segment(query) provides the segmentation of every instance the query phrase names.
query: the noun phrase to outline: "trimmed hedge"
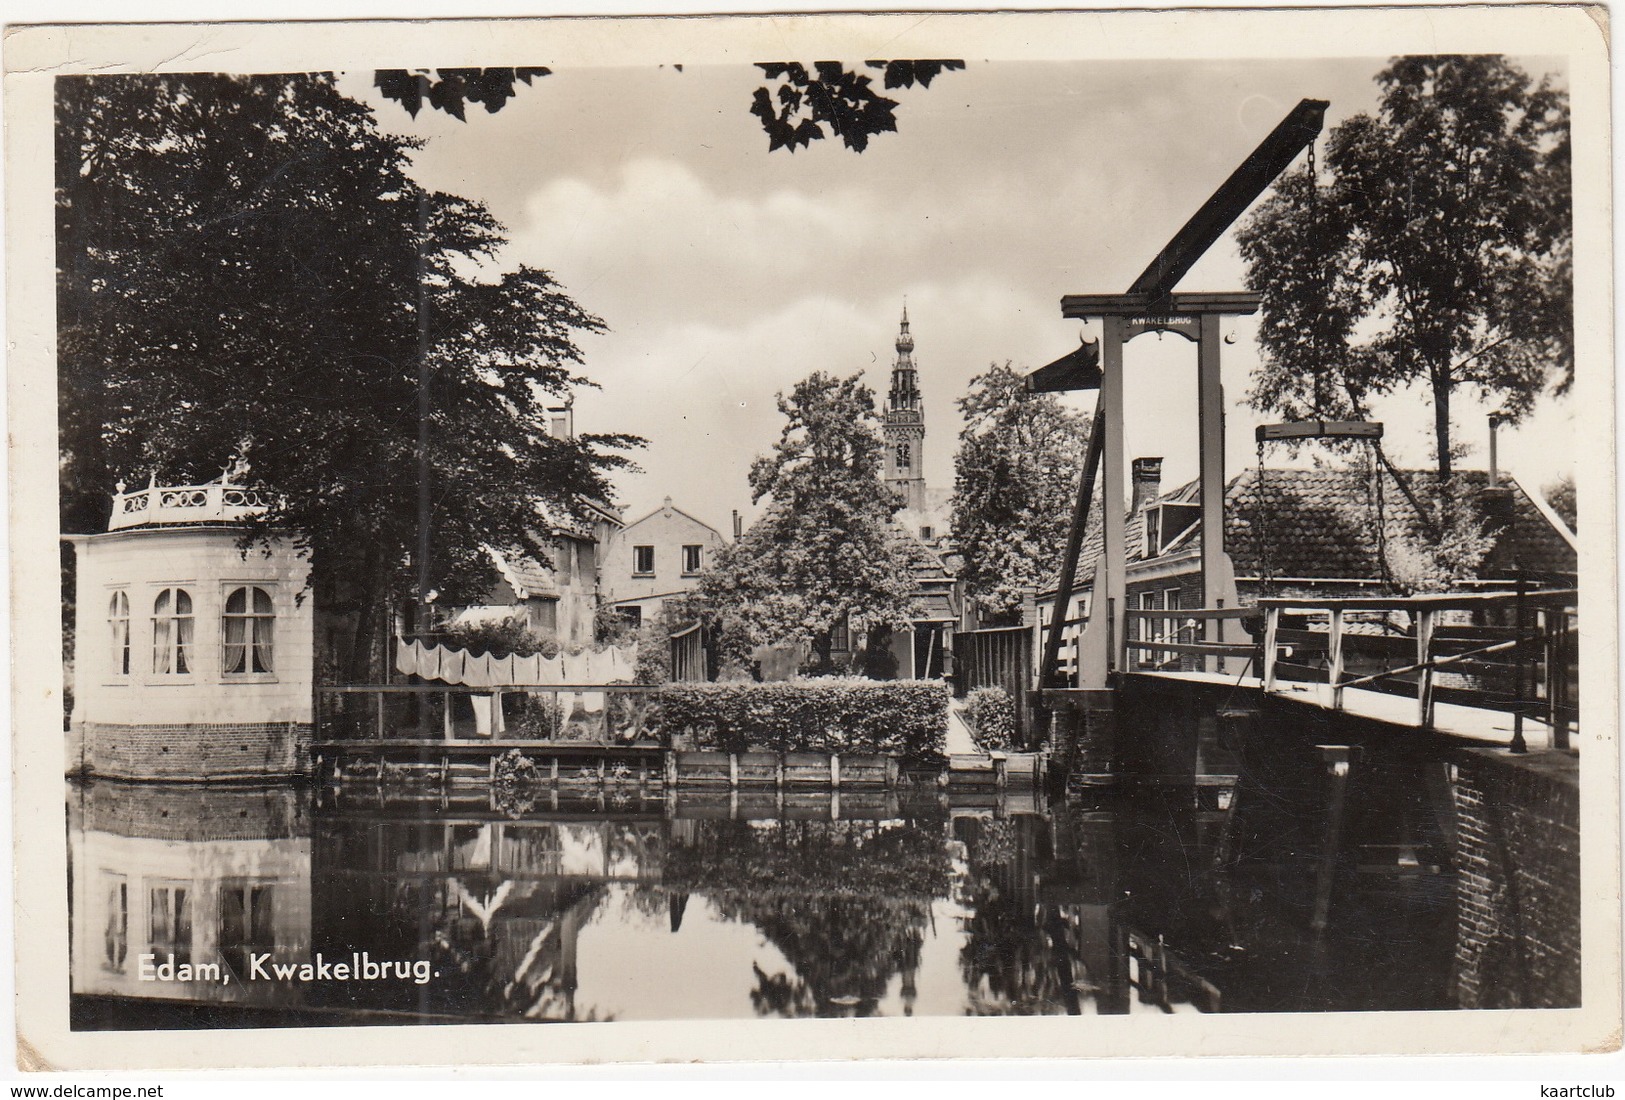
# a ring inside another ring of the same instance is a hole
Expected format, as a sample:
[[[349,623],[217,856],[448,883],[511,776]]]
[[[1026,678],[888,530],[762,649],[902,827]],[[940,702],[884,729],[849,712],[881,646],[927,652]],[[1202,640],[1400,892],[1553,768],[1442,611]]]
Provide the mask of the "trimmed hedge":
[[[664,686],[661,698],[665,735],[687,734],[697,747],[729,752],[758,751],[800,751],[839,754],[880,754],[916,759],[943,755],[950,693],[942,681],[875,681],[859,678],[820,678],[769,683],[675,683]]]
[[[964,708],[964,716],[983,751],[1008,751],[1014,744],[1016,733],[1014,703],[1008,692],[1000,687],[985,687],[972,690],[967,696]]]

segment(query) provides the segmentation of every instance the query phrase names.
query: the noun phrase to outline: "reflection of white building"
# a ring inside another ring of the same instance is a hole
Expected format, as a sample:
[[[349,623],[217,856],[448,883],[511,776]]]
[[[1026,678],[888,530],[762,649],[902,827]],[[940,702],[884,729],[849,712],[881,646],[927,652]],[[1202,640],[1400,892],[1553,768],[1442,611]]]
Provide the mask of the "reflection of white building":
[[[243,984],[248,955],[269,954],[271,962],[305,962],[310,948],[310,839],[295,834],[300,793],[290,789],[208,789],[99,783],[70,791],[70,852],[72,879],[71,990],[76,994],[278,1006],[299,1000],[299,989],[278,981]],[[147,973],[156,976],[161,963],[211,968],[189,981],[143,980],[143,956],[149,956]]]
[[[308,559],[286,541],[273,539],[267,547],[240,548],[241,521],[264,508],[257,493],[222,481],[203,485],[117,492],[107,533],[64,536],[75,548],[77,618],[69,767],[101,775],[131,778],[204,779],[299,773],[311,736],[313,713],[313,600],[306,588]]]

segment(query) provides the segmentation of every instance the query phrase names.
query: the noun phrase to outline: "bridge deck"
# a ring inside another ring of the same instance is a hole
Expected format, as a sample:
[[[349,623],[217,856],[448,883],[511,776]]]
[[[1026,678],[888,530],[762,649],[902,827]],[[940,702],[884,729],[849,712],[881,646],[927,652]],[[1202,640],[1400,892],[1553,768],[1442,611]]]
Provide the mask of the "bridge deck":
[[[1434,732],[1488,745],[1509,745],[1513,737],[1514,715],[1501,711],[1434,702]],[[1398,727],[1414,729],[1419,726],[1416,699],[1357,688],[1343,688],[1343,713]],[[1128,677],[1162,682],[1173,681],[1235,688],[1241,691],[1262,693],[1262,680],[1251,676],[1238,677],[1211,673],[1169,671],[1125,673]],[[1270,697],[1327,710],[1334,710],[1330,685],[1292,681],[1278,683]],[[1524,735],[1533,748],[1543,746],[1550,738],[1549,724],[1527,715],[1524,720]]]

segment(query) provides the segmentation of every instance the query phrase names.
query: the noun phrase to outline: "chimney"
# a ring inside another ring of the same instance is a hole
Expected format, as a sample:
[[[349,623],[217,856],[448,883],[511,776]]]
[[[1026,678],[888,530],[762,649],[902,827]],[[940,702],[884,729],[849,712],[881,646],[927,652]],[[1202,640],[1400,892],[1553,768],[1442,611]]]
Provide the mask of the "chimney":
[[[737,541],[742,537],[742,518],[738,510],[733,510],[732,515],[732,527],[734,540]]]
[[[1160,495],[1160,485],[1162,457],[1143,457],[1134,459],[1132,463],[1132,499],[1130,514],[1136,513],[1145,505]]]

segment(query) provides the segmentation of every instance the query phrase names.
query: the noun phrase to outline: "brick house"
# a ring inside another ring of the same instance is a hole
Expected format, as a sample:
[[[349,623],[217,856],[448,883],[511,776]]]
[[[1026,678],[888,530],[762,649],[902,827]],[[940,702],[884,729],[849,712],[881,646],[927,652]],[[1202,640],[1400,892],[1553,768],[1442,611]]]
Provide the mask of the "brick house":
[[[554,636],[564,643],[588,643],[594,640],[596,617],[600,602],[603,550],[623,525],[619,512],[605,504],[588,504],[588,519],[577,522],[556,522],[549,525],[547,541],[551,565],[544,565],[529,554],[488,548],[499,579],[481,603],[463,609],[454,617],[460,620],[510,617],[520,611],[530,629]]]
[[[1263,595],[1315,597],[1382,595],[1393,591],[1397,540],[1420,530],[1416,513],[1390,475],[1378,480],[1358,468],[1252,470],[1230,479],[1225,492],[1225,548],[1234,565],[1239,601],[1250,605]],[[1165,494],[1160,489],[1161,458],[1139,458],[1132,465],[1133,492],[1125,526],[1125,593],[1129,609],[1162,610],[1201,606],[1199,485],[1195,480]],[[1519,571],[1532,583],[1556,587],[1572,586],[1578,573],[1575,534],[1540,496],[1529,492],[1515,477],[1503,476],[1499,492],[1490,491],[1485,471],[1459,472],[1493,542],[1469,587],[1509,589]],[[1089,617],[1094,575],[1102,545],[1101,525],[1095,519],[1085,537],[1067,619]],[[1403,477],[1422,501],[1434,499],[1439,481],[1433,471],[1407,471]],[[1049,624],[1057,593],[1052,587],[1038,595],[1041,622]],[[1146,666],[1155,658],[1136,654],[1132,659]]]

